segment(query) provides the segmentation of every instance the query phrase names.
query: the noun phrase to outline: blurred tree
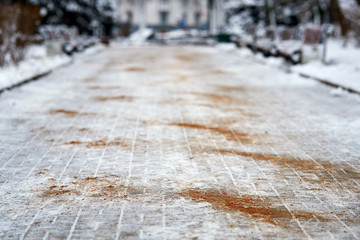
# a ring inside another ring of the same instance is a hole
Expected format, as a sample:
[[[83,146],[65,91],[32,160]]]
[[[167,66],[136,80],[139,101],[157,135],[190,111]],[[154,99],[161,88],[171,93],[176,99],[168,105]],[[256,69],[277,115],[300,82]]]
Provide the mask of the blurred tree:
[[[341,31],[341,36],[347,36],[349,32],[354,26],[353,16],[348,12],[354,9],[345,9],[341,6],[346,2],[350,2],[351,1],[335,0],[283,0],[276,0],[277,10],[277,15],[281,16],[282,12],[289,10],[290,13],[304,19],[307,23],[309,20],[317,25],[328,22],[335,22],[339,24]],[[360,0],[354,0],[354,4],[356,2],[359,7],[360,5]],[[357,7],[355,11],[360,11]],[[281,20],[286,18],[280,17]]]
[[[8,64],[16,64],[20,62],[25,56],[26,47],[33,42],[32,36],[36,33],[40,17],[39,12],[39,7],[28,4],[24,1],[11,1],[3,0],[5,1],[0,3],[0,66]]]
[[[265,7],[266,25],[275,26],[276,24],[276,16],[275,5],[274,0],[265,0],[264,7]]]
[[[34,4],[38,4],[42,7],[41,12],[43,25],[55,25],[64,24],[70,26],[76,26],[81,34],[95,35],[100,36],[110,36],[114,25],[114,21],[115,2],[112,0],[28,0]]]
[[[339,24],[340,25],[341,31],[342,36],[347,36],[348,33],[351,27],[349,20],[346,18],[341,8],[338,0],[330,0],[330,7],[331,13],[332,15]]]
[[[250,1],[240,0],[228,0],[229,4],[227,9],[227,14],[228,22],[233,24],[235,23],[246,28],[250,24],[243,24],[249,22],[252,24],[263,23],[268,26],[276,24],[279,25],[295,26],[301,23],[304,24],[311,23],[319,26],[325,23],[330,23],[338,25],[342,36],[346,38],[349,36],[354,36],[358,39],[360,46],[360,0],[254,0]],[[259,14],[253,15],[254,12],[258,12]]]

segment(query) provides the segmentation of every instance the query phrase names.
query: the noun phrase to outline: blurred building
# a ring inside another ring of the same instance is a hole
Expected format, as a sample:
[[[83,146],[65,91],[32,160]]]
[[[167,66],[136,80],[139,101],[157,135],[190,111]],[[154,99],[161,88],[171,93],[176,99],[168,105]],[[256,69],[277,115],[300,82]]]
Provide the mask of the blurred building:
[[[151,27],[157,29],[170,29],[179,27],[200,28],[206,28],[208,23],[208,1],[204,0],[117,0],[118,5],[117,14],[119,19],[124,23],[129,23],[136,28],[144,23],[147,27]]]

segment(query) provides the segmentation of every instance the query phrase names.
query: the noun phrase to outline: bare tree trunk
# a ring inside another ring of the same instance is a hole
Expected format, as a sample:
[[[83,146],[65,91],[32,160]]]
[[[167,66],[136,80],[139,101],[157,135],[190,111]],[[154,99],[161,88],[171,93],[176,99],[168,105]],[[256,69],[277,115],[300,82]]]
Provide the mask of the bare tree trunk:
[[[17,64],[24,58],[26,49],[30,43],[31,37],[36,31],[37,27],[35,22],[40,19],[39,13],[40,9],[36,7],[22,3],[10,3],[6,4],[1,4],[0,11],[0,67],[9,64]]]
[[[276,24],[276,18],[275,7],[274,0],[269,0],[270,8],[270,24],[271,26],[275,26]]]
[[[268,0],[264,0],[265,14],[265,19],[266,17],[265,22],[268,27],[270,24],[270,11],[269,2]]]
[[[336,20],[339,24],[341,29],[341,33],[343,37],[346,37],[350,29],[350,24],[349,22],[344,15],[340,7],[338,0],[330,0],[330,7],[332,14],[335,18]],[[359,1],[360,1],[360,0],[356,0]]]
[[[265,5],[266,23],[267,26],[275,26],[276,24],[276,19],[275,10],[274,1],[272,0],[265,0],[264,5]]]

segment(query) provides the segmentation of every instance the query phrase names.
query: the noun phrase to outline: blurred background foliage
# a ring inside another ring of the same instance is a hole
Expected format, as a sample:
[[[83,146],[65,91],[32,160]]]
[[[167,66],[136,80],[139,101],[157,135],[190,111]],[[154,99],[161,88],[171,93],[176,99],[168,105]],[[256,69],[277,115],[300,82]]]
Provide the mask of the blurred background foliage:
[[[51,26],[64,25],[70,27],[75,27],[81,35],[104,37],[111,36],[115,21],[114,13],[115,9],[115,5],[113,1],[109,0],[2,0],[0,4],[0,66],[8,64],[17,64],[23,59],[27,45],[36,43],[41,40],[36,35],[40,26]]]

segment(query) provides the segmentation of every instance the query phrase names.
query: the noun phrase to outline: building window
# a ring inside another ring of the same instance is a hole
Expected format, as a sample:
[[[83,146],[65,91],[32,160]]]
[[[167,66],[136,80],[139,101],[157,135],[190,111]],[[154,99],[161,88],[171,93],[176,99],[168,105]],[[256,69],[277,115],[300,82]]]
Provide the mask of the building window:
[[[195,15],[195,19],[194,17],[195,21],[195,25],[196,27],[200,27],[201,23],[200,20],[201,22],[201,13],[200,12],[196,12]]]
[[[161,26],[166,26],[168,25],[169,13],[168,11],[160,11],[159,16],[160,14],[160,22]]]
[[[128,11],[127,14],[127,23],[128,23],[132,24],[133,18],[133,13],[130,11]]]
[[[187,25],[187,14],[185,11],[182,15],[182,17],[179,23],[179,26],[184,27],[188,26]]]

